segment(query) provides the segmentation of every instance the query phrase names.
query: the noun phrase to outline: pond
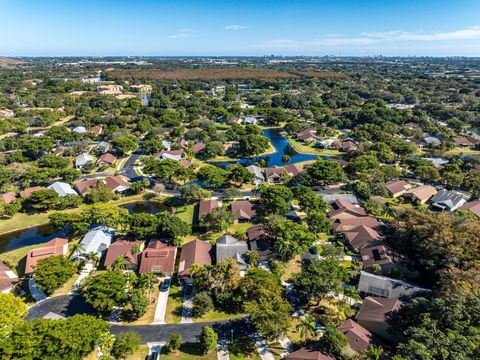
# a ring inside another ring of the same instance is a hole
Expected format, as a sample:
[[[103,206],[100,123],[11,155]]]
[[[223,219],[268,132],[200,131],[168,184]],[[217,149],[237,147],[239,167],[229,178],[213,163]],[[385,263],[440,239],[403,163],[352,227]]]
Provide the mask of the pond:
[[[160,202],[156,201],[138,201],[130,203],[120,206],[128,210],[129,214],[137,214],[142,213],[155,214],[164,211],[169,210],[169,207]]]
[[[44,243],[56,237],[66,237],[66,231],[57,231],[51,226],[47,224],[33,227],[8,233],[9,234],[0,235],[0,253],[11,251],[22,247]],[[154,214],[170,209],[161,202],[153,201],[152,202],[146,201],[138,201],[127,204],[121,206],[127,209],[130,214],[146,213],[150,214]]]
[[[264,159],[268,159],[267,167],[279,166],[283,166],[311,160],[315,160],[318,158],[316,155],[296,152],[290,145],[289,140],[281,134],[282,129],[278,128],[272,128],[263,130],[263,135],[271,140],[270,141],[275,150],[273,153],[263,155],[253,158],[242,158],[235,162],[244,165],[249,165]],[[221,162],[215,164],[220,166],[225,167],[233,163],[233,162]],[[285,155],[290,156],[290,160],[288,163],[284,163],[281,158]]]
[[[65,237],[65,231],[56,231],[52,226],[48,225],[42,225],[40,226],[33,227],[26,229],[17,231],[2,235],[0,235],[0,253],[11,251],[22,247],[44,243],[56,237]]]

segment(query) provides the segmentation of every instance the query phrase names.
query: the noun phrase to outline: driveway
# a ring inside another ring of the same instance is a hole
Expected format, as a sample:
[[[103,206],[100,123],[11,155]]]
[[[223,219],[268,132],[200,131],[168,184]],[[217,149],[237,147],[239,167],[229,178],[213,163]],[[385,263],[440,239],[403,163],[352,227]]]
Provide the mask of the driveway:
[[[156,308],[154,318],[152,324],[165,324],[165,316],[169,293],[170,289],[171,279],[168,277],[163,279],[160,285],[160,291],[157,300]]]

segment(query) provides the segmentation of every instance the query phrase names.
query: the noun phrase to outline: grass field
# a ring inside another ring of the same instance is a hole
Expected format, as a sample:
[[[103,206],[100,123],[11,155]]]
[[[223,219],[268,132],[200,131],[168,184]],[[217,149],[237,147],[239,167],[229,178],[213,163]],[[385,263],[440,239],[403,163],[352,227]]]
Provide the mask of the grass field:
[[[199,318],[194,318],[193,321],[196,322],[213,322],[222,320],[226,320],[239,318],[243,316],[243,314],[231,314],[216,310],[211,310],[213,311],[210,311],[205,315]]]
[[[302,153],[306,153],[321,156],[330,156],[334,157],[343,155],[344,153],[335,149],[322,149],[316,148],[311,145],[306,144],[295,140],[296,139],[289,138],[289,141],[291,145],[296,151]]]
[[[133,354],[127,357],[125,360],[145,360],[148,355],[149,349],[147,345],[141,345],[137,351]]]
[[[27,246],[4,253],[0,254],[0,259],[7,264],[10,268],[16,272],[19,277],[21,277],[24,275],[24,271],[25,265],[22,261],[30,250],[41,247],[44,244],[37,244],[35,245]]]

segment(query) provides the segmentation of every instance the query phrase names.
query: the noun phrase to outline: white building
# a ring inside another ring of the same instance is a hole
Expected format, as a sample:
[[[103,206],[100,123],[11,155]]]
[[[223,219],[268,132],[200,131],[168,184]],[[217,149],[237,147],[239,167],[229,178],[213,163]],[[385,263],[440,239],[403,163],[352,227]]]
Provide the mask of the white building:
[[[57,193],[59,197],[74,196],[78,195],[78,194],[72,187],[72,186],[67,183],[63,182],[57,182],[59,181],[55,182],[46,188],[53,190]]]
[[[103,253],[111,244],[115,234],[115,230],[111,228],[104,226],[98,226],[87,233],[80,242],[82,249],[73,253],[70,259],[86,259],[87,254],[94,253],[99,257],[101,257]]]

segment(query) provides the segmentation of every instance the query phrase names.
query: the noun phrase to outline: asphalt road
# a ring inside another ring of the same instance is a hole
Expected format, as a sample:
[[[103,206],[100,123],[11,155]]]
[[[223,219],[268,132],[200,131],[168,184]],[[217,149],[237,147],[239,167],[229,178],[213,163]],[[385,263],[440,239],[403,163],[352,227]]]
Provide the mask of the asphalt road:
[[[143,153],[145,149],[136,149],[132,154],[125,162],[124,167],[118,172],[125,176],[126,176],[130,179],[134,179],[139,177],[134,168],[135,163]]]
[[[143,325],[132,326],[112,325],[111,332],[116,335],[128,331],[133,331],[138,333],[144,343],[149,342],[159,342],[166,341],[172,332],[177,332],[182,335],[183,340],[187,342],[197,341],[203,327],[210,326],[214,328],[222,339],[230,339],[231,336],[238,337],[248,334],[252,329],[246,319],[225,320],[224,321],[203,323],[169,324]],[[83,299],[80,294],[70,294],[47,299],[38,303],[30,308],[28,314],[27,321],[42,318],[47,314],[51,312],[65,317],[69,317],[78,314],[94,314],[93,309]]]

